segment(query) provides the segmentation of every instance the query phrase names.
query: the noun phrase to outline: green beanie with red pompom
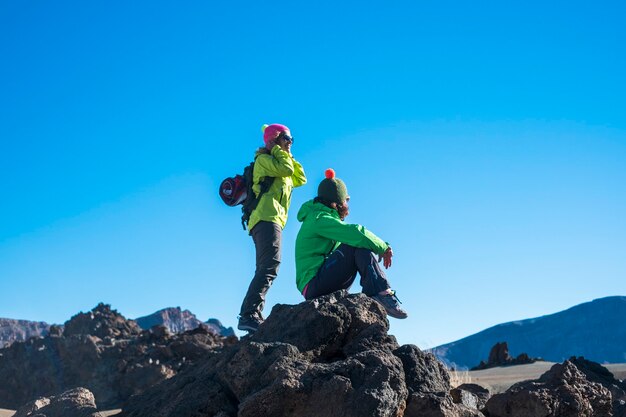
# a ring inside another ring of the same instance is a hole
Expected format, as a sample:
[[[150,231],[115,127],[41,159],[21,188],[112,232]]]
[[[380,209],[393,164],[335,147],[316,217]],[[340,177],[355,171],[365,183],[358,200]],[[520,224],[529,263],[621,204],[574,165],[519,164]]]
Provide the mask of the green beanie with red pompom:
[[[328,202],[340,204],[344,203],[348,197],[348,192],[345,184],[340,178],[335,178],[335,174],[334,170],[329,168],[325,172],[325,179],[321,181],[318,187],[318,197]]]

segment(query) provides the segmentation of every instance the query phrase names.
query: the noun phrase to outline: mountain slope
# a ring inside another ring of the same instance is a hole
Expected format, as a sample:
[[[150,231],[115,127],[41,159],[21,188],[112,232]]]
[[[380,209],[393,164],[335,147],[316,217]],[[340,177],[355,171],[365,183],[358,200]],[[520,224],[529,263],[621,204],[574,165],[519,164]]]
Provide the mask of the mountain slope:
[[[448,364],[461,368],[467,368],[475,366],[482,360],[486,359],[492,346],[498,342],[507,342],[512,357],[524,352],[533,357],[541,357],[547,361],[561,362],[572,356],[583,356],[587,359],[602,363],[615,363],[626,362],[626,296],[614,296],[594,300],[557,313],[536,318],[501,324],[454,342],[436,347],[431,350],[435,355]]]

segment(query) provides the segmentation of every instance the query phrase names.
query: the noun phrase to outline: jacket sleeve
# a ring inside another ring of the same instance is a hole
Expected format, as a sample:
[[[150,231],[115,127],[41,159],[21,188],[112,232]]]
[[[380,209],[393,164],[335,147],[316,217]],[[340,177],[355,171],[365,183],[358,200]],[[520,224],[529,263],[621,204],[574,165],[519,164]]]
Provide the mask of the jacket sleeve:
[[[255,168],[259,173],[255,172],[255,176],[264,177],[268,176],[271,177],[291,177],[294,173],[294,164],[291,156],[277,145],[275,145],[271,151],[271,155],[261,155],[256,159]]]
[[[293,186],[295,187],[299,187],[305,184],[306,184],[307,180],[304,170],[301,164],[294,159],[292,158],[294,169],[294,173],[292,176]]]
[[[389,246],[388,244],[361,225],[355,224],[349,224],[345,223],[339,219],[329,215],[322,215],[316,221],[316,231],[320,236],[355,247],[368,249],[377,254],[381,254],[385,252]]]

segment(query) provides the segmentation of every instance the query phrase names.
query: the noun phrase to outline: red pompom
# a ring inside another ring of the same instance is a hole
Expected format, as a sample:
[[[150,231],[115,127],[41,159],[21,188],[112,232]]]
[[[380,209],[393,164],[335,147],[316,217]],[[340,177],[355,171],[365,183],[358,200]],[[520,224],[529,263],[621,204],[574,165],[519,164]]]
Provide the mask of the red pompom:
[[[331,179],[335,178],[335,171],[331,168],[330,168],[325,171],[325,176],[327,179]]]

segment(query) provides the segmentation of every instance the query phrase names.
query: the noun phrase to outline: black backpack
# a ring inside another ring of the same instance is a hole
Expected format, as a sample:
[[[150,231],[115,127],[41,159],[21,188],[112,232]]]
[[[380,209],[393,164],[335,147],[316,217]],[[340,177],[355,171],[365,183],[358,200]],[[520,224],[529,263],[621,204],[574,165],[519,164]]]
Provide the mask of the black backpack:
[[[230,206],[242,205],[242,214],[241,221],[244,230],[247,230],[247,226],[252,212],[258,205],[261,198],[269,189],[274,181],[274,177],[264,177],[260,183],[260,192],[257,197],[252,189],[253,183],[253,172],[255,162],[253,161],[243,169],[243,175],[237,175],[234,177],[229,177],[222,181],[219,192],[220,196],[225,203]]]

